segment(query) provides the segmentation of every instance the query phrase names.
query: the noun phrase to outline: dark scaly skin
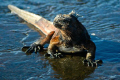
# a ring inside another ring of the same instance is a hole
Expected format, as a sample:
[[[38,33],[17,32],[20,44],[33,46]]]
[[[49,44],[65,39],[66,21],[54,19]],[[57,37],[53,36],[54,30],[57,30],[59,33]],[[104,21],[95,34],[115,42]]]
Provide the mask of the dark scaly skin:
[[[46,36],[47,37],[38,44],[36,44],[42,46],[46,43],[50,41],[50,43],[48,47],[48,54],[53,58],[58,58],[62,57],[62,54],[56,53],[58,52],[71,53],[82,52],[80,51],[85,50],[87,51],[86,60],[82,61],[86,64],[88,64],[88,66],[97,66],[97,61],[94,61],[96,48],[95,44],[90,40],[90,37],[86,29],[77,19],[73,14],[65,14],[61,15],[61,14],[56,16],[53,23],[55,27],[59,29],[60,30],[56,36],[52,38],[52,37],[54,33],[55,32],[52,32]]]

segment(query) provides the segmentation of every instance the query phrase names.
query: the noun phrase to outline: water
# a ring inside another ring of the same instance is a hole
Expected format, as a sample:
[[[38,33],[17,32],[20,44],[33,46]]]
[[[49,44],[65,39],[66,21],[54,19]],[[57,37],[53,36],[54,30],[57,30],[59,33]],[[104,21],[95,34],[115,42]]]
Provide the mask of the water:
[[[12,1],[6,0],[0,0],[1,3],[0,8],[0,80],[60,80],[58,79],[67,80],[65,79],[74,80],[84,80],[82,79],[89,80],[119,80],[120,78],[120,1],[118,0],[64,0],[43,0],[16,0],[10,0]],[[11,4],[17,6],[22,9],[29,11],[42,16],[51,21],[53,21],[54,17],[58,14],[66,14],[74,10],[79,14],[80,14],[79,20],[87,29],[92,39],[95,43],[97,47],[96,54],[96,58],[94,59],[102,59],[104,63],[100,67],[96,68],[87,67],[82,64],[82,61],[84,58],[77,56],[68,56],[64,58],[60,59],[49,59],[44,57],[42,52],[39,54],[35,54],[27,55],[20,49],[25,45],[29,45],[34,42],[34,41],[40,37],[38,33],[34,31],[27,27],[27,26],[21,19],[14,15],[10,13],[10,11],[7,7],[8,4]]]

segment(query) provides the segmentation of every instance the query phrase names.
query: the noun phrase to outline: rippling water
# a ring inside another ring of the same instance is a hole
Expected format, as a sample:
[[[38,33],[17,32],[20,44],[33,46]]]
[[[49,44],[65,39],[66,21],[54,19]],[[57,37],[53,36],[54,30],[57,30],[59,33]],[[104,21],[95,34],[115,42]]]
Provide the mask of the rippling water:
[[[14,0],[8,1],[10,0],[0,0],[1,3],[0,8],[0,80],[25,80],[23,79],[32,80],[55,80],[64,79],[62,80],[70,79],[81,80],[79,79],[92,80],[98,79],[105,80],[119,80],[120,78],[120,1],[118,0],[64,0],[43,0],[20,0],[18,1]],[[14,5],[20,8],[40,15],[51,21],[53,21],[54,17],[58,14],[66,14],[74,10],[79,14],[80,14],[79,20],[87,29],[92,39],[95,43],[97,47],[96,54],[96,59],[102,59],[104,63],[102,65],[95,69],[96,68],[90,68],[83,65],[82,62],[83,58],[76,56],[72,57],[68,57],[61,59],[54,60],[48,59],[45,58],[42,53],[38,54],[34,54],[28,55],[21,51],[21,48],[25,45],[29,45],[35,41],[38,37],[40,37],[38,33],[28,28],[27,26],[21,19],[14,15],[10,13],[10,10],[6,6],[10,4]]]

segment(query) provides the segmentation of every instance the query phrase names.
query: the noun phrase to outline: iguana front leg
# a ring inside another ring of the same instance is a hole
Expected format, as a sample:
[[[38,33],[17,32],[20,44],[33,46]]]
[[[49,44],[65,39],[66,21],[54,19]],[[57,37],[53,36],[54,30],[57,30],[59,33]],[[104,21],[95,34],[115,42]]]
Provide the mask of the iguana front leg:
[[[94,60],[95,56],[96,47],[94,43],[90,40],[89,42],[88,40],[88,43],[86,47],[87,51],[86,59],[89,60]]]
[[[95,56],[96,47],[94,43],[90,40],[89,42],[88,40],[88,42],[85,49],[87,50],[86,60],[83,61],[85,65],[86,64],[89,66],[93,66],[91,67],[98,66],[98,63],[102,63],[102,60],[94,60]]]
[[[58,52],[58,47],[61,43],[59,40],[59,36],[57,36],[55,37],[51,40],[49,45],[48,48],[48,53],[45,55],[50,55],[51,58],[60,58],[64,56],[62,54]]]
[[[56,31],[54,31],[50,32],[42,41],[39,40],[31,45],[30,48],[25,51],[26,53],[30,53],[35,52],[35,53],[43,49],[43,46],[47,43],[49,43],[52,37],[55,32]]]

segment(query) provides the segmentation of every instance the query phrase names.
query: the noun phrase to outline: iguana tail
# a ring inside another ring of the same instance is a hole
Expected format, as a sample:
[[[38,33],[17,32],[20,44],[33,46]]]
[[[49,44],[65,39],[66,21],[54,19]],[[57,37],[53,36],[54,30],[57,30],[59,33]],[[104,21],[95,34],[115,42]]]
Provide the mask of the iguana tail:
[[[51,31],[55,31],[55,35],[56,33],[57,35],[58,29],[54,27],[53,23],[47,20],[41,16],[28,12],[18,8],[12,5],[8,5],[8,7],[11,11],[11,12],[16,14],[21,18],[23,19],[29,23],[33,25],[37,28],[41,30],[45,35],[48,35]]]

